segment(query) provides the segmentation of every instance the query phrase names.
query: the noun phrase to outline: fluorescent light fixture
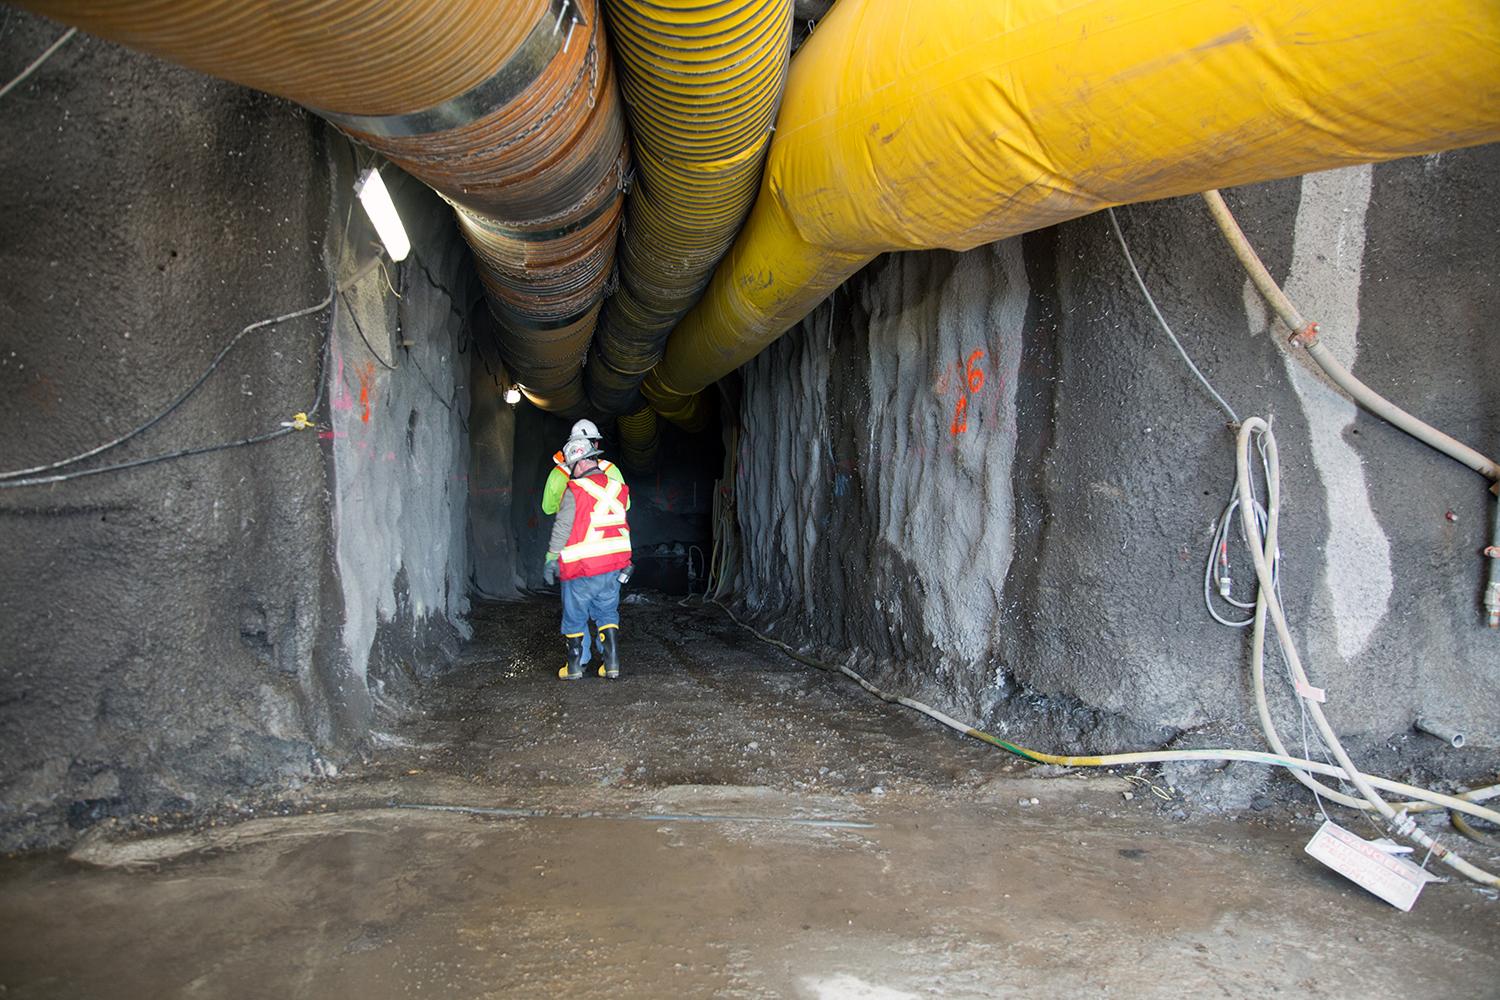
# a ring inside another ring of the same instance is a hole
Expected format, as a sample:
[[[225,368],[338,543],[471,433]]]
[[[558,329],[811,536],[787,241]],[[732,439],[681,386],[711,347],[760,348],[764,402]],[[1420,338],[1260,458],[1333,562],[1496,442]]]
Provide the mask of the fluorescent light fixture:
[[[372,224],[393,261],[403,261],[410,251],[410,243],[393,202],[384,184],[378,169],[372,168],[364,172],[355,185],[355,192]]]
[[[520,389],[514,386],[505,390],[504,396],[505,402],[511,405],[515,405],[520,402],[522,394]]]

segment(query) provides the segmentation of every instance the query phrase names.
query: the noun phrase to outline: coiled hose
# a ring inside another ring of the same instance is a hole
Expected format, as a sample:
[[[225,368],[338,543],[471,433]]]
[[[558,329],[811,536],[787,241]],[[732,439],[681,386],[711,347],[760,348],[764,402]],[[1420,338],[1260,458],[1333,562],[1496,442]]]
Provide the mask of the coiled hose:
[[[659,446],[659,427],[656,413],[649,407],[644,405],[635,412],[619,417],[617,423],[621,441],[621,461],[629,470],[641,472],[650,470],[654,464]]]

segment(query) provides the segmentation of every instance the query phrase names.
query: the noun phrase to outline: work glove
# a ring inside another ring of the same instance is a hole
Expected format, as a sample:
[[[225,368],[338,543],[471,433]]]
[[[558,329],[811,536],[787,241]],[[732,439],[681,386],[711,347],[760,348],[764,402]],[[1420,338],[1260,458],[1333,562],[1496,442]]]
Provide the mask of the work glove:
[[[543,577],[546,584],[550,586],[558,584],[559,576],[559,564],[556,558],[549,556],[544,566]]]

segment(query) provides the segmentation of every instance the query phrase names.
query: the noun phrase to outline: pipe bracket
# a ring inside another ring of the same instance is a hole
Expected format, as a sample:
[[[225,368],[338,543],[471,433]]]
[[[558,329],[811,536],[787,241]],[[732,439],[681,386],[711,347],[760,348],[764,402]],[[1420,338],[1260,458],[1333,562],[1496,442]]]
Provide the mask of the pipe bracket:
[[[1294,332],[1289,339],[1290,343],[1309,348],[1318,342],[1319,336],[1319,324],[1315,321],[1308,321],[1305,325]]]

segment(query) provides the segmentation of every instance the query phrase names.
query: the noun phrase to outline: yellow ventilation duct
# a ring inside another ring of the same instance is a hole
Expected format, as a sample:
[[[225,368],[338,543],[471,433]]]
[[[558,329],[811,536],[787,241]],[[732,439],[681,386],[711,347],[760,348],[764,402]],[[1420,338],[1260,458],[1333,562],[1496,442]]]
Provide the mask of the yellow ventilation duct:
[[[618,290],[605,303],[586,377],[593,405],[608,413],[629,413],[641,406],[638,384],[659,359],[668,333],[699,297],[715,266],[728,248],[752,204],[786,75],[792,16],[792,0],[604,0],[635,150],[636,178],[626,203],[626,222],[620,249]]]
[[[621,460],[629,471],[648,471],[655,465],[659,444],[657,414],[647,406],[643,406],[636,412],[618,417],[617,425],[621,439]]]
[[[1372,4],[1284,0],[839,0],[794,59],[759,195],[748,222],[698,304],[680,324],[642,390],[658,412],[674,420],[694,420],[694,394],[756,355],[865,263],[884,251],[934,248],[967,249],[1104,208],[1500,139],[1500,4],[1492,0],[1388,0]]]

